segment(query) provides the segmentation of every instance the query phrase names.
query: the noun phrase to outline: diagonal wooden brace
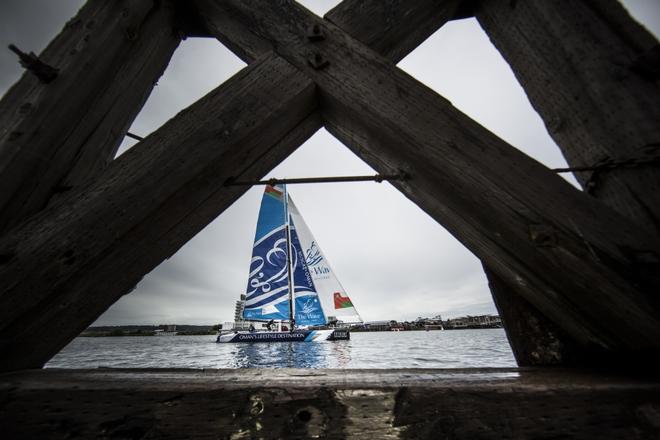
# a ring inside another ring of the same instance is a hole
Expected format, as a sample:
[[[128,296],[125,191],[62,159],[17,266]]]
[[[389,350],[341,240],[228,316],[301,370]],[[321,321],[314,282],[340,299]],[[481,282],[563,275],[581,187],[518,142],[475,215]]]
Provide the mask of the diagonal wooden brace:
[[[98,175],[113,158],[126,132],[169,62],[180,41],[180,35],[176,32],[174,10],[170,2],[154,2],[150,0],[137,0],[125,3],[90,0],[38,57],[59,69],[58,79],[48,84],[43,84],[30,74],[26,74],[5,94],[0,103],[0,235],[19,224],[28,217],[43,209],[63,192],[69,192]]]
[[[442,25],[453,17],[469,13],[475,2],[454,0],[440,2],[429,0],[411,2],[403,0],[384,2],[380,0],[345,0],[326,14],[324,18],[385,57],[395,62],[402,58],[419,45]],[[495,304],[503,321],[510,344],[519,365],[558,365],[596,363],[601,362],[594,353],[580,346],[517,293],[515,288],[508,285],[484,265],[484,270],[489,282],[489,287]],[[509,21],[503,20],[501,28],[515,34],[507,25]],[[511,10],[501,2],[499,8],[503,11]],[[492,7],[494,2],[489,2],[483,7]],[[530,63],[520,62],[525,67]],[[514,36],[510,40],[518,41]]]
[[[263,176],[316,131],[320,124],[314,83],[279,57],[267,54],[182,112],[119,158],[89,187],[34,217],[0,241],[0,253],[10,255],[0,268],[0,371],[40,367],[124,294],[129,292],[144,275],[177,250],[245,192],[245,188],[223,186],[224,181],[233,176],[255,179]]]

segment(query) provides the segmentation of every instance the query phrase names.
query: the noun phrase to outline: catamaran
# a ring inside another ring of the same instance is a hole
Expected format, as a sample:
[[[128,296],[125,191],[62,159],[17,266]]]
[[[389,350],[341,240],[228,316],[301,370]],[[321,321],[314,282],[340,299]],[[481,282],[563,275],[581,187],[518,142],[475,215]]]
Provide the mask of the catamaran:
[[[219,334],[216,342],[265,342],[345,340],[351,338],[347,328],[326,328],[341,322],[346,324],[363,322],[361,317],[332,270],[319,246],[287,191],[285,185],[267,185],[263,195],[257,224],[243,313],[243,318],[248,321],[258,321],[274,323],[279,327],[279,331],[234,331]]]

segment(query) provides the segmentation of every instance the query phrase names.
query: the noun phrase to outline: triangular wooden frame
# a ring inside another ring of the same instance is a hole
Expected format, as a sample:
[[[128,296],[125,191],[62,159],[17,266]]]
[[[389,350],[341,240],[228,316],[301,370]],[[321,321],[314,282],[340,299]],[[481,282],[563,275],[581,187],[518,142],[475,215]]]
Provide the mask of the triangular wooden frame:
[[[648,294],[658,288],[658,280],[638,270],[640,258],[657,255],[660,245],[652,234],[567,184],[550,170],[513,148],[452,107],[450,103],[395,67],[392,63],[450,18],[464,14],[465,1],[398,3],[385,14],[389,21],[369,27],[366,37],[354,38],[361,31],[342,21],[351,9],[367,12],[381,9],[378,1],[343,3],[322,20],[291,1],[249,0],[198,0],[189,3],[199,17],[177,27],[216,37],[251,65],[156,131],[93,178],[82,172],[81,151],[95,163],[107,163],[109,148],[72,140],[71,133],[98,134],[99,124],[119,123],[124,129],[111,135],[109,145],[116,145],[143,101],[131,102],[129,116],[100,117],[92,124],[84,114],[70,127],[53,127],[50,132],[28,130],[31,124],[47,118],[46,110],[25,111],[25,96],[45,97],[50,106],[91,104],[103,116],[110,106],[97,96],[105,76],[101,75],[77,101],[66,93],[76,85],[77,66],[61,66],[60,83],[45,85],[25,76],[3,101],[5,113],[0,178],[14,185],[7,203],[18,208],[2,212],[6,233],[0,241],[2,290],[0,320],[1,370],[39,367],[158,264],[169,256],[240,196],[242,190],[222,186],[228,178],[260,178],[323,125],[360,157],[381,173],[404,171],[411,179],[394,185],[465,244],[505,284],[582,347],[618,353],[644,353],[660,349],[660,324],[656,302]],[[92,1],[68,27],[82,30],[94,20],[84,15],[103,16],[109,44],[118,39],[143,42],[154,35],[134,33],[146,19],[171,29],[178,25],[169,2],[127,14],[138,19],[122,21],[122,12]],[[71,42],[60,36],[42,57],[53,64]],[[35,150],[45,152],[58,138],[56,177]],[[166,63],[177,40],[165,32],[159,63]],[[26,134],[42,146],[30,152],[15,147]],[[134,44],[127,45],[130,56],[122,56],[128,67],[141,55]],[[24,187],[34,202],[27,208],[19,198]],[[357,39],[372,41],[379,54]],[[62,189],[72,194],[54,202]],[[150,88],[143,83],[137,87],[144,95]],[[108,96],[124,96],[121,91],[110,90]],[[391,22],[399,25],[389,38]],[[107,47],[101,43],[93,54]]]

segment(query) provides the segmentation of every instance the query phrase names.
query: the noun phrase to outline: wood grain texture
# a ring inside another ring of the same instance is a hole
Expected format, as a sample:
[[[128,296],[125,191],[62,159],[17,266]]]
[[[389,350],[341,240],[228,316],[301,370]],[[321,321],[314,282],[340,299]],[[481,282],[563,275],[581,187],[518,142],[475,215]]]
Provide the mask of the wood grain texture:
[[[93,184],[59,204],[42,212],[0,241],[0,249],[11,252],[13,258],[0,267],[0,370],[39,367],[90,324],[122,295],[129,292],[143,276],[171,255],[245,192],[247,188],[223,187],[229,177],[259,179],[315,132],[320,125],[313,83],[280,58],[267,54],[181,113],[116,160]]]
[[[55,195],[72,189],[98,174],[112,159],[126,132],[167,65],[180,40],[175,28],[175,19],[170,1],[156,2],[149,0],[116,1],[90,0],[39,56],[43,61],[59,69],[59,76],[50,84],[42,84],[28,71],[6,94],[0,103],[0,185],[0,233],[5,232],[45,207]]]
[[[199,0],[195,3],[206,19],[210,34],[220,30],[212,21],[229,8],[237,19],[244,20],[241,31],[269,41],[278,53],[313,79],[319,90],[326,128],[381,174],[403,170],[411,176],[410,181],[394,184],[410,199],[443,225],[469,249],[530,302],[580,343],[591,344],[621,352],[641,352],[660,349],[659,307],[654,294],[657,282],[636,272],[635,252],[657,253],[658,245],[655,240],[600,203],[576,190],[545,167],[512,147],[455,109],[450,103],[338,29],[291,2]],[[325,39],[319,42],[306,39],[306,29],[315,24],[322,28]],[[549,243],[535,238],[538,228],[551,230]],[[309,57],[318,53],[327,65],[316,69]],[[226,32],[221,38],[233,38]]]
[[[519,366],[591,366],[596,367],[604,365],[619,366],[629,364],[630,360],[615,353],[608,353],[598,347],[580,345],[574,339],[541,313],[486,266],[483,267],[493,296],[494,303],[502,320],[511,349]]]
[[[405,57],[443,25],[455,17],[464,0],[425,0],[412,2],[404,0],[345,0],[327,13],[324,18],[343,30],[353,37],[395,64]]]
[[[650,439],[659,436],[660,387],[657,378],[643,379],[574,370],[465,369],[461,370],[299,370],[295,369],[189,370],[46,370],[0,375],[1,422],[4,434],[10,438],[49,438],[53,439],[86,438],[175,439],[300,438],[359,439],[461,439],[544,438]]]
[[[570,166],[591,166],[610,160],[640,159],[638,165],[633,162],[610,170],[577,172],[576,177],[588,192],[652,233],[660,235],[660,143],[660,90],[657,80],[636,72],[635,63],[659,43],[648,32],[631,18],[621,4],[615,0],[563,1],[548,2],[540,0],[517,2],[513,8],[507,0],[480,2],[475,14],[479,22],[512,69]]]

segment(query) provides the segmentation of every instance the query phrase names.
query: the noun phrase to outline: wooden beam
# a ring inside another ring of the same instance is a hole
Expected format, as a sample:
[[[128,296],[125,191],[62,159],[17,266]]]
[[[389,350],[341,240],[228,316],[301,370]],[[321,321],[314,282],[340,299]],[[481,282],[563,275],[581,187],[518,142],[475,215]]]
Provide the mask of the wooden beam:
[[[660,153],[660,90],[651,65],[645,70],[645,56],[657,50],[658,42],[649,32],[633,20],[617,0],[572,1],[565,3],[537,1],[516,2],[514,8],[508,0],[482,1],[476,11],[476,18],[509,65],[571,167],[600,166],[597,171],[576,172],[576,176],[587,192],[660,237]]]
[[[495,305],[502,320],[511,349],[519,366],[584,366],[601,367],[605,365],[612,367],[626,366],[630,360],[617,355],[608,357],[606,352],[599,347],[585,346],[579,344],[565,332],[541,313],[484,264],[484,269]]]
[[[132,289],[144,275],[177,250],[245,192],[245,188],[223,186],[229,178],[255,179],[264,175],[316,131],[320,125],[313,83],[282,59],[267,54],[188,108],[119,158],[89,187],[37,215],[0,241],[0,253],[10,256],[0,268],[0,371],[39,367],[90,324],[114,302]]]
[[[318,86],[326,127],[360,157],[383,174],[401,169],[412,177],[408,182],[395,184],[403,193],[442,224],[503,279],[579,342],[622,352],[640,352],[660,349],[658,307],[650,292],[657,290],[656,281],[636,272],[636,259],[659,251],[657,241],[596,201],[580,193],[541,164],[524,155],[453,108],[451,104],[331,24],[326,23],[293,2],[272,2],[259,0],[225,1],[197,0],[196,4],[205,18],[210,33],[239,45],[246,33],[265,40],[283,57],[310,76]],[[228,9],[243,25],[235,36],[215,23]],[[307,38],[309,26],[318,26],[325,37],[321,40]]]
[[[455,17],[465,0],[423,0],[414,2],[403,0],[344,0],[326,14],[324,18],[343,30],[354,38],[396,64],[418,46],[443,25]]]
[[[55,195],[71,190],[99,173],[112,159],[126,132],[167,65],[180,40],[175,28],[173,9],[169,1],[138,0],[128,3],[90,0],[40,55],[39,59],[59,70],[57,77],[46,85],[28,71],[6,94],[0,103],[0,188],[0,234],[12,228],[29,216],[43,209]]]
[[[398,0],[385,1],[379,0],[345,0],[325,15],[325,18],[359,41],[396,63],[414,49],[440,27],[457,15],[471,9],[475,3],[471,1],[421,1],[413,2]],[[585,347],[581,347],[528,302],[515,292],[515,288],[508,285],[493,272],[484,267],[493,299],[498,309],[518,364],[522,366],[531,365],[566,365],[596,358],[584,356]]]
[[[0,419],[6,438],[90,439],[125,438],[196,439],[229,438],[428,439],[461,439],[546,438],[651,439],[660,436],[657,408],[660,404],[660,384],[656,376],[646,379],[562,369],[347,370],[305,369],[172,370],[164,369],[138,370],[57,370],[47,369],[0,375],[0,392],[3,408]]]

